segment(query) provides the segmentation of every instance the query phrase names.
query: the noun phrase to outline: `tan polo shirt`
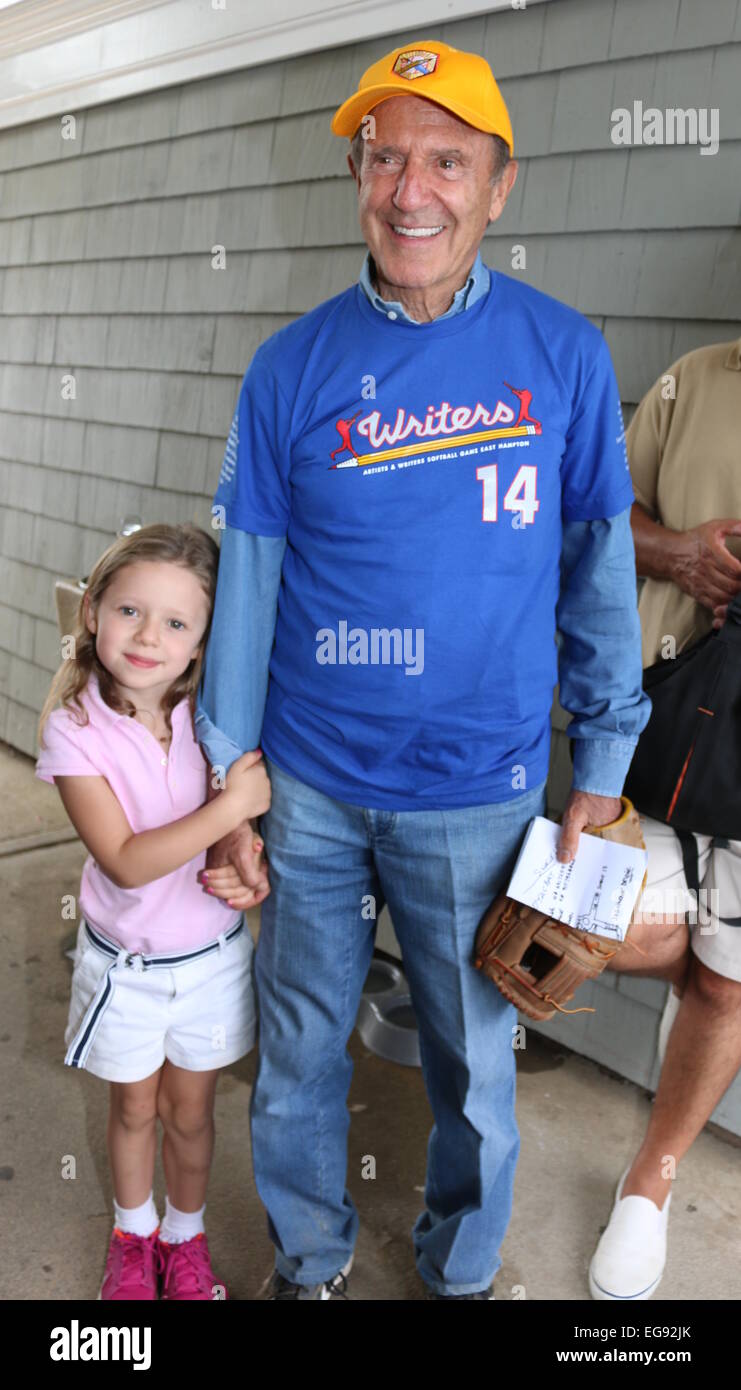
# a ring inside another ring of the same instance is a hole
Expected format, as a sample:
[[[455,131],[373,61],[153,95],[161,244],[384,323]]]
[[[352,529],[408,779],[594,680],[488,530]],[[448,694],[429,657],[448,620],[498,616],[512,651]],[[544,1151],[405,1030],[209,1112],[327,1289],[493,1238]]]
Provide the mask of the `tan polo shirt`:
[[[704,347],[688,353],[670,366],[643,398],[627,430],[626,441],[635,497],[652,518],[672,530],[684,531],[712,519],[727,517],[741,520],[741,339],[735,342]],[[644,668],[662,656],[662,639],[671,633],[676,639],[675,655],[712,629],[713,614],[670,581],[645,578],[639,601]],[[741,559],[741,535],[724,540],[729,552]],[[676,378],[675,398],[663,399],[667,375]]]

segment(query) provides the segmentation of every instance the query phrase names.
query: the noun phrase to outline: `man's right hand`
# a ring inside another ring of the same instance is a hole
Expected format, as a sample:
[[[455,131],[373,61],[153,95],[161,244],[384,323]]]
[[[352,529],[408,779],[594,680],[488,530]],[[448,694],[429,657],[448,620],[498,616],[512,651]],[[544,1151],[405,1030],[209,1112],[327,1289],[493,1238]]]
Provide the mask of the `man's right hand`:
[[[741,521],[734,518],[719,518],[702,523],[696,527],[674,536],[672,546],[671,577],[681,589],[702,605],[714,612],[717,620],[718,610],[725,607],[741,589],[741,561],[731,554],[724,543],[724,537],[729,534],[741,536]]]

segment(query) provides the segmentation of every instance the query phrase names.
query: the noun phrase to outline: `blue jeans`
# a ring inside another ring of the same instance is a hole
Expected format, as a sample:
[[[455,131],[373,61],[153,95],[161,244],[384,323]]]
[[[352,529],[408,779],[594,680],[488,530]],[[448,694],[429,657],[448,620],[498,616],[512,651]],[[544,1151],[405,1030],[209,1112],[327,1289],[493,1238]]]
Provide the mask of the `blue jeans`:
[[[349,1115],[346,1104],[353,1064],[346,1048],[373,953],[376,923],[362,899],[374,894],[377,914],[387,902],[401,950],[418,1023],[423,1075],[434,1119],[428,1143],[425,1206],[412,1231],[418,1271],[426,1283],[441,1293],[469,1293],[488,1287],[500,1265],[499,1248],[509,1222],[519,1138],[515,1117],[515,1061],[512,1043],[517,1011],[472,964],[475,933],[484,911],[509,879],[528,821],[545,810],[545,782],[507,802],[448,810],[398,811],[368,809],[335,800],[289,775],[265,757],[272,788],[271,808],[260,820],[273,889],[261,907],[261,928],[254,962],[260,1019],[259,1062],[250,1108],[255,1183],[266,1210],[278,1271],[294,1283],[313,1284],[332,1278],[348,1261],[357,1238],[358,1214],[346,1186]]]

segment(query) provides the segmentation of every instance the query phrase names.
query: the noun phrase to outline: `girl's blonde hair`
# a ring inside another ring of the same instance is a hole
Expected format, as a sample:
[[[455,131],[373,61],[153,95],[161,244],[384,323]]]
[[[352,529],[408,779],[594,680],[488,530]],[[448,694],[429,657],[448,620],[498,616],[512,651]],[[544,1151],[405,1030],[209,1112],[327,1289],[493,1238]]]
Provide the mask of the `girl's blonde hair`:
[[[184,697],[188,697],[192,721],[195,715],[196,695],[201,679],[203,660],[210,631],[218,570],[219,548],[214,538],[194,523],[169,524],[156,523],[119,538],[103,552],[89,575],[86,589],[80,598],[72,634],[74,656],[64,659],[54,676],[38,721],[37,740],[41,746],[43,731],[48,716],[60,700],[63,708],[73,709],[83,717],[75,720],[82,727],[89,722],[88,714],[79,698],[93,674],[97,677],[102,699],[116,712],[133,716],[137,712],[132,702],[118,693],[114,677],[98,659],[95,634],[90,632],[85,621],[84,600],[87,593],[91,612],[95,615],[102,597],[115,575],[124,568],[138,562],[163,562],[178,565],[191,571],[200,582],[208,601],[209,619],[196,656],[168,690],[161,703],[168,733],[172,734],[171,711]]]

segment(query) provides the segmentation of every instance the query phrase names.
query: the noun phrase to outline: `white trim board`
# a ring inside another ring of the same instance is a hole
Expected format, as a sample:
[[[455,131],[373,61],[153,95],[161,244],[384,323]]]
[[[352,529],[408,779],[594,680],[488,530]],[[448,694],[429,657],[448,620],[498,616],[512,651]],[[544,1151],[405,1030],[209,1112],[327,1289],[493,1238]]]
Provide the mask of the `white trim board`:
[[[427,26],[518,7],[509,0],[272,0],[268,7],[260,0],[21,0],[0,10],[0,129],[189,81],[405,30],[421,37]],[[528,7],[550,0],[527,0]]]

